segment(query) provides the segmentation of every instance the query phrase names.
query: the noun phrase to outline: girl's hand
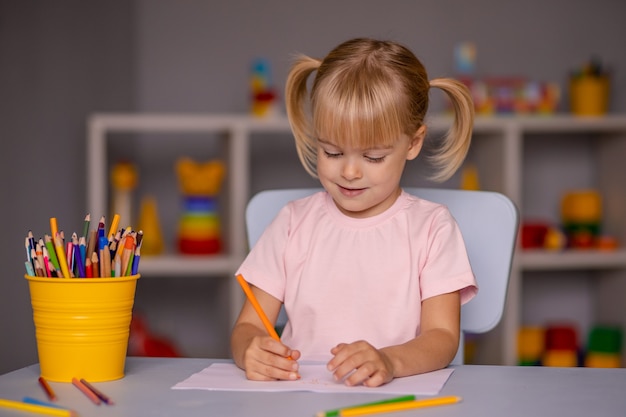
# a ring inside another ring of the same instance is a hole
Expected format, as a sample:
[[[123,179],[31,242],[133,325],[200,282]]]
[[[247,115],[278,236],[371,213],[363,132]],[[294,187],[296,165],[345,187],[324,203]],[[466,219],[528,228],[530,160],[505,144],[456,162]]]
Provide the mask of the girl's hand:
[[[362,384],[369,387],[374,387],[382,385],[391,381],[394,376],[394,370],[391,362],[386,354],[364,341],[358,341],[353,343],[347,344],[342,343],[331,349],[331,353],[335,356],[328,362],[327,366],[328,370],[332,372],[335,379],[339,381],[344,380],[345,384],[351,386]]]
[[[300,357],[300,352],[296,350],[292,350],[278,341],[269,336],[257,336],[252,338],[250,343],[244,353],[244,366],[247,378],[251,380],[267,381],[268,380],[295,380],[299,379],[297,359]]]

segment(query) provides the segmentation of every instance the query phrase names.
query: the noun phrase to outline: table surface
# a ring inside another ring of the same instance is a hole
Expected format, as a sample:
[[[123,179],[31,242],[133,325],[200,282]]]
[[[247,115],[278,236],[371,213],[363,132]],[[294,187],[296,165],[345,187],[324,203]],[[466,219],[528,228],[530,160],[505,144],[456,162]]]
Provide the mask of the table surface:
[[[50,383],[59,398],[57,404],[74,409],[81,416],[149,417],[158,416],[291,417],[311,417],[320,411],[377,400],[390,397],[377,394],[363,394],[295,392],[214,392],[202,390],[172,390],[172,386],[216,361],[209,359],[175,358],[148,358],[128,357],[126,363],[125,377],[119,380],[94,384],[115,401],[114,406],[95,405],[70,383]],[[458,365],[439,395],[459,395],[464,399],[458,404],[389,414],[396,416],[444,417],[448,416],[477,417],[499,416],[514,417],[565,416],[570,417],[626,416],[626,368],[613,369],[527,367]],[[0,376],[0,397],[20,401],[25,395],[42,400],[47,399],[38,383],[39,368],[36,364]],[[0,416],[25,417],[27,413],[0,408]]]

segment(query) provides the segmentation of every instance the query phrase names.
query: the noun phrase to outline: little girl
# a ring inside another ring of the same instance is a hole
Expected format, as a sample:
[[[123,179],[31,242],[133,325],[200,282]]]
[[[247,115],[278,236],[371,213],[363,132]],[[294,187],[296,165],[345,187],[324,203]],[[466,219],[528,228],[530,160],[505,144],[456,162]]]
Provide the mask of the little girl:
[[[325,191],[287,204],[261,237],[237,272],[251,284],[254,293],[270,320],[274,323],[283,304],[289,318],[280,342],[269,337],[254,309],[246,300],[232,333],[231,344],[234,361],[252,380],[292,380],[298,378],[298,360],[324,360],[335,379],[349,385],[378,386],[396,378],[444,368],[454,357],[459,345],[460,306],[475,296],[477,289],[460,231],[446,207],[404,193],[399,183],[407,160],[418,157],[426,135],[425,117],[430,87],[439,87],[450,97],[454,108],[454,123],[433,154],[436,180],[445,181],[459,168],[469,148],[473,119],[473,105],[467,88],[458,81],[444,78],[429,80],[424,67],[409,49],[394,42],[355,38],[338,46],[322,60],[299,56],[289,74],[286,86],[287,113],[294,133],[299,158],[309,174],[319,179]],[[315,72],[309,92],[307,80]]]

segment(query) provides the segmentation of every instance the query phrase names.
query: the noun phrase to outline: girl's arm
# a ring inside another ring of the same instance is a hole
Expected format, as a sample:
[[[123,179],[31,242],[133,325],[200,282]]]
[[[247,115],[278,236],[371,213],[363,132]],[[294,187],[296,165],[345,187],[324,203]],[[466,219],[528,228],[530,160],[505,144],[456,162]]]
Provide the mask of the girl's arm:
[[[328,364],[329,370],[333,371],[336,379],[340,380],[346,377],[345,384],[354,385],[362,383],[367,386],[378,386],[388,382],[394,378],[413,375],[428,372],[446,367],[453,359],[458,349],[460,329],[460,291],[455,292],[436,296],[423,301],[421,313],[421,332],[419,336],[403,344],[383,348],[379,350],[374,349],[369,343],[363,341],[347,344],[340,344],[331,351],[334,357]]]
[[[421,319],[421,334],[414,339],[402,345],[394,346],[381,349],[382,353],[388,356],[392,364],[394,371],[393,377],[408,376],[440,369],[448,366],[455,356],[459,346],[460,324],[460,291],[444,294],[427,299],[422,302]]]
[[[250,303],[246,300],[231,334],[231,349],[233,358],[237,366],[245,370],[248,379],[258,380],[297,379],[298,375],[297,371],[298,365],[296,361],[300,355],[299,351],[292,350],[280,342],[273,339],[266,331],[260,318]],[[282,304],[279,300],[256,287],[250,287],[270,322],[275,323]]]

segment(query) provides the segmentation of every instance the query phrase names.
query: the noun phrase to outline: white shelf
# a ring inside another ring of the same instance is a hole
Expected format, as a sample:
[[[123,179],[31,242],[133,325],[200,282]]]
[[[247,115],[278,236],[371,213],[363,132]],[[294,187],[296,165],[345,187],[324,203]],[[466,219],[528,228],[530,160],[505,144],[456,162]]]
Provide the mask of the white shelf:
[[[229,221],[226,228],[228,245],[225,255],[209,257],[193,257],[171,254],[150,258],[142,258],[141,272],[144,277],[231,277],[247,251],[244,217],[245,207],[250,197],[250,169],[250,143],[254,134],[265,133],[290,134],[290,125],[285,117],[261,119],[245,115],[171,114],[95,114],[88,119],[87,158],[87,195],[89,212],[98,212],[108,205],[107,140],[110,133],[221,133],[226,139],[228,166],[238,168],[230,170],[226,193],[229,210]],[[595,160],[597,187],[611,197],[606,200],[607,221],[613,234],[622,242],[626,242],[626,187],[623,183],[626,173],[623,157],[626,153],[626,116],[616,115],[604,117],[574,117],[567,115],[548,116],[516,116],[476,117],[471,155],[478,168],[483,188],[504,193],[519,206],[523,221],[524,193],[524,141],[538,137],[542,140],[570,135],[574,138],[588,138],[594,151],[588,157]],[[516,339],[523,303],[522,282],[524,273],[534,271],[592,270],[600,275],[614,274],[616,270],[626,272],[626,249],[611,252],[589,251],[568,251],[556,253],[543,251],[517,251],[513,266],[505,315],[502,321],[499,344],[503,364],[514,364],[516,360]],[[618,281],[626,281],[625,279],[597,280],[599,284],[611,282],[596,292],[603,297],[600,310],[606,305],[617,306],[618,311],[605,309],[611,317],[617,316],[626,327],[626,313],[623,312]],[[430,132],[441,133],[450,127],[451,118],[447,116],[429,116],[426,120]],[[237,315],[243,298],[236,284],[231,284],[229,313],[231,322]],[[618,285],[617,291],[610,285]]]
[[[209,256],[191,255],[170,255],[148,256],[142,256],[141,263],[141,273],[143,277],[172,277],[176,278],[193,277],[216,277],[231,276],[236,269],[243,260],[242,256],[213,255]]]
[[[591,250],[570,250],[557,252],[542,250],[523,250],[518,252],[517,255],[520,268],[526,271],[570,270],[600,270],[620,268],[626,268],[626,249],[620,249],[611,251]]]

